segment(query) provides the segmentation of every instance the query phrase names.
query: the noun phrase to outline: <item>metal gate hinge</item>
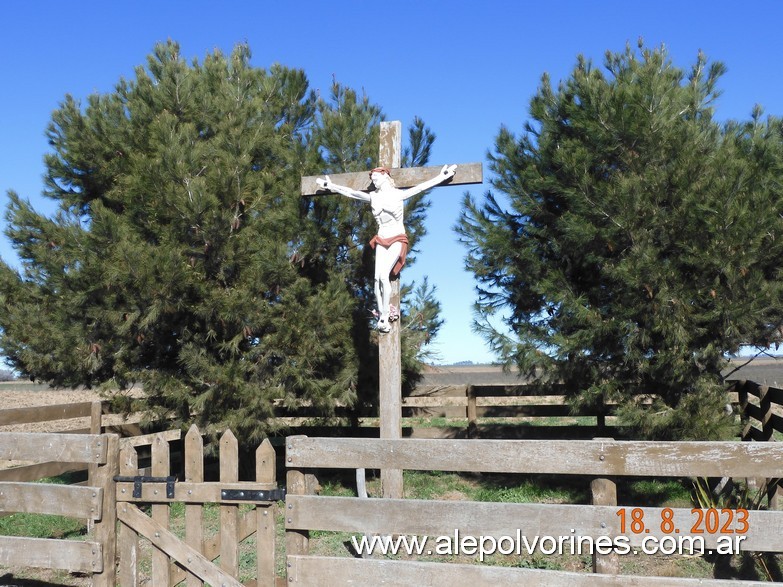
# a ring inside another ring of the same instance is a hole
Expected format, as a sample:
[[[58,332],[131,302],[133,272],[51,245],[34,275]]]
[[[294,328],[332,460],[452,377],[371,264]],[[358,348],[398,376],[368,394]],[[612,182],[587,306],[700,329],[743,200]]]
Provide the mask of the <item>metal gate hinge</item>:
[[[114,476],[114,482],[133,482],[133,498],[142,498],[142,485],[146,483],[166,483],[166,498],[175,498],[175,489],[176,477],[174,476],[161,477],[143,476]]]

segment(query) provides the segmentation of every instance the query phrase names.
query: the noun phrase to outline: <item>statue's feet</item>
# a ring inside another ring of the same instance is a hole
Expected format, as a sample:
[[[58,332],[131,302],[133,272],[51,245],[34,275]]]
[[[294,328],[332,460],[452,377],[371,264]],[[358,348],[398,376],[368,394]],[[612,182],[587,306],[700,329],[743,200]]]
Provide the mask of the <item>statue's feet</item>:
[[[390,332],[391,328],[389,323],[388,320],[382,319],[378,321],[377,327],[378,331],[382,333],[386,333]]]
[[[394,321],[399,319],[399,312],[396,306],[390,304],[389,309],[389,322],[394,322]]]

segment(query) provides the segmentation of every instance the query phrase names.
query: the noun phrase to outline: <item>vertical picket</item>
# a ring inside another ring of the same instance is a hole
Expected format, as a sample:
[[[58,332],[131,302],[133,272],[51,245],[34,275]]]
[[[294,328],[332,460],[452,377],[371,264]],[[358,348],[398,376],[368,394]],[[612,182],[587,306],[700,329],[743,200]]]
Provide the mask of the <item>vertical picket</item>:
[[[139,583],[138,571],[139,541],[139,534],[123,523],[119,523],[118,541],[119,561],[119,584],[123,587],[138,587]],[[129,477],[138,475],[138,455],[136,449],[132,446],[125,446],[120,453],[120,475]],[[127,507],[127,502],[124,502],[117,507]]]
[[[164,435],[160,434],[155,436],[152,446],[152,477],[167,477],[170,473],[170,447]],[[169,561],[166,552],[153,546],[152,559],[152,584],[156,587],[169,587],[170,581]],[[168,504],[153,504],[151,508],[152,512],[152,519],[165,528],[169,529],[170,515],[170,509]],[[157,491],[165,491],[164,487]]]
[[[274,587],[276,579],[275,570],[275,542],[276,534],[275,530],[277,505],[274,501],[267,504],[260,504],[256,507],[257,521],[256,537],[257,559],[257,587]],[[276,458],[275,451],[269,440],[265,439],[256,451],[256,481],[260,483],[276,483]]]
[[[185,438],[184,449],[185,481],[195,483],[204,482],[203,439],[199,429],[192,424]],[[203,554],[204,550],[203,539],[203,504],[187,504],[185,508],[185,521],[186,543]],[[187,573],[187,587],[200,587],[204,584],[195,574]]]
[[[227,505],[223,504],[220,508],[220,567],[233,576],[238,578],[238,543],[237,539],[238,525],[238,506],[231,504]],[[220,481],[224,483],[238,482],[238,441],[231,430],[226,430],[220,441]]]

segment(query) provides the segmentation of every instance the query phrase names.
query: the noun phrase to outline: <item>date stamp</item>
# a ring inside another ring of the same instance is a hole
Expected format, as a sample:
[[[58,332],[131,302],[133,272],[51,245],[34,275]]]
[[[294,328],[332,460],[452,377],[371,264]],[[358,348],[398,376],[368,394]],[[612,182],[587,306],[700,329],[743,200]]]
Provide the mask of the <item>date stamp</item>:
[[[658,531],[663,534],[678,534],[682,532],[694,535],[707,534],[746,534],[750,528],[748,510],[744,509],[713,508],[703,509],[695,508],[691,509],[690,527],[680,528],[675,522],[673,509],[668,507],[660,510],[660,515],[653,519],[645,518],[645,511],[641,508],[619,508],[616,513],[619,518],[620,534],[648,534],[652,531]]]

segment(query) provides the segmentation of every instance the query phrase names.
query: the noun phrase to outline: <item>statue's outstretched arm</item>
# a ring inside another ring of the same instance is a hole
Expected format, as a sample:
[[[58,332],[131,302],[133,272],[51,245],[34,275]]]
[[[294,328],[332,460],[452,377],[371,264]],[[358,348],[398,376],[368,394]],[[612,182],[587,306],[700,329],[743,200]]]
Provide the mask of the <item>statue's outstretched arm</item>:
[[[348,187],[332,183],[328,175],[323,178],[317,178],[316,183],[321,189],[325,189],[342,195],[354,199],[362,200],[367,202],[371,201],[370,196],[364,192],[352,189]]]
[[[402,191],[402,197],[404,200],[438,185],[446,181],[455,175],[457,167],[456,165],[444,165],[440,172],[433,178],[417,185]]]

